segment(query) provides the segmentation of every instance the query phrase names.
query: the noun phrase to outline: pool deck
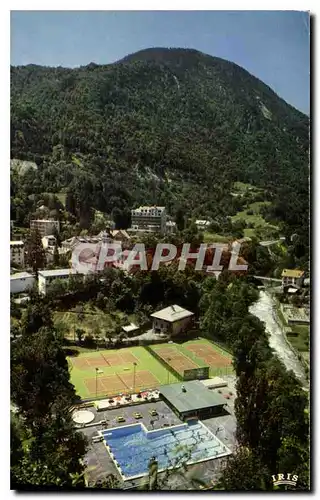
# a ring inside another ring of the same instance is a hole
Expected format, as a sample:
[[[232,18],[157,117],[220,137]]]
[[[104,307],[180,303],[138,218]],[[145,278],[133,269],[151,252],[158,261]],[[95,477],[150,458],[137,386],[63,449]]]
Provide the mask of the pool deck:
[[[180,420],[162,400],[151,403],[144,403],[138,406],[127,407],[97,412],[96,408],[89,408],[94,414],[97,425],[80,430],[89,438],[89,448],[84,461],[91,469],[88,478],[90,482],[104,479],[107,475],[112,474],[119,479],[121,489],[134,489],[138,486],[145,483],[146,478],[142,477],[132,480],[123,481],[111,458],[107,452],[104,441],[92,444],[92,437],[97,435],[99,431],[110,428],[124,426],[138,422],[143,423],[148,430],[163,428],[164,422],[170,426],[182,424]],[[235,393],[233,376],[223,378],[228,382],[228,387],[223,392],[232,392],[233,396],[225,402],[228,404],[228,413],[220,416],[202,420],[205,426],[218,437],[232,452],[236,444],[235,434],[236,428],[236,420],[234,414],[234,405]],[[201,478],[209,483],[217,479],[225,458],[218,458],[188,466],[188,471],[192,471],[196,477]],[[172,474],[169,479],[168,484],[161,489],[187,490],[191,487],[187,480],[178,474]],[[116,417],[122,414],[127,420],[121,424],[117,422]],[[157,411],[160,417],[152,417],[149,412],[154,407]],[[139,412],[144,417],[137,421],[133,416],[133,412]],[[99,421],[105,419],[107,424],[99,425]],[[159,483],[164,474],[158,474]],[[152,427],[150,420],[154,422]]]

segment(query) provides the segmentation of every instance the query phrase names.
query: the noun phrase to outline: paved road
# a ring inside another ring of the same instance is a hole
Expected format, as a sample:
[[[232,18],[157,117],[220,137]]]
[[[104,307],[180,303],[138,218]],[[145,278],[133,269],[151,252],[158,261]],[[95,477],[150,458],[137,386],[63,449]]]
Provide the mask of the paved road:
[[[305,376],[305,372],[303,367],[288,343],[284,336],[282,327],[279,322],[272,297],[266,291],[260,291],[259,300],[249,308],[250,312],[264,322],[266,329],[269,334],[269,342],[270,346],[276,353],[280,360],[282,360],[288,370],[292,370],[305,387],[309,387]]]

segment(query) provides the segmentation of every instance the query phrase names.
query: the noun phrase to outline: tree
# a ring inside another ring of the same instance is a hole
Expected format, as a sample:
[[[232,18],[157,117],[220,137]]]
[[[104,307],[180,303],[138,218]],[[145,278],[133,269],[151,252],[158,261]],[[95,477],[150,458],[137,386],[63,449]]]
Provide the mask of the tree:
[[[38,269],[41,269],[45,267],[46,260],[45,256],[45,252],[42,243],[40,234],[37,230],[33,230],[30,234],[26,241],[26,263],[37,273]]]
[[[75,307],[75,313],[76,311],[77,318],[79,322],[82,322],[85,316],[84,311],[83,305],[79,304]]]
[[[175,220],[177,227],[177,228],[179,231],[183,231],[185,227],[185,218],[184,211],[181,209],[183,208],[178,208],[178,210],[176,212]]]
[[[52,297],[60,297],[66,294],[68,286],[65,280],[57,278],[49,285],[46,293],[48,300]]]
[[[84,337],[85,333],[86,332],[82,329],[78,328],[76,328],[75,332],[78,339],[79,345],[81,345],[81,343]]]
[[[38,298],[35,302],[31,301],[27,304],[27,308],[22,320],[21,325],[22,334],[29,335],[37,332],[40,328],[45,327],[52,329],[53,327],[53,323],[51,311],[48,304],[44,303],[44,301]]]
[[[51,410],[52,404],[59,397],[65,396],[69,398],[70,403],[77,400],[74,388],[69,379],[68,366],[63,349],[56,339],[54,331],[49,328],[42,328],[38,331],[28,336],[27,341],[24,335],[18,339],[12,344],[11,355],[11,391],[12,401],[17,405],[27,424],[33,432],[37,428],[42,429]]]
[[[220,489],[228,491],[261,491],[272,490],[272,482],[270,472],[260,460],[258,455],[254,455],[249,448],[241,447],[234,454],[227,459],[220,478],[217,483],[215,489]]]
[[[21,490],[44,488],[77,488],[85,486],[84,477],[84,467],[81,461],[86,451],[87,442],[83,435],[75,430],[67,407],[64,406],[64,401],[59,400],[54,405],[54,410],[42,432],[30,435],[26,445],[22,446],[21,437],[13,427],[14,434],[11,438],[11,488]]]

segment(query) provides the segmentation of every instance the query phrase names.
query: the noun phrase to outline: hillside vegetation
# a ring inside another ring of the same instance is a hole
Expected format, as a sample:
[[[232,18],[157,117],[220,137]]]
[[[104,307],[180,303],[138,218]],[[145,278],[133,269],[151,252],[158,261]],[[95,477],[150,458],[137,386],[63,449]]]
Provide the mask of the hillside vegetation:
[[[188,216],[218,218],[235,215],[245,207],[240,197],[231,195],[234,182],[248,183],[260,188],[261,201],[272,201],[265,218],[271,222],[283,221],[286,235],[297,233],[300,257],[306,254],[308,243],[308,227],[309,123],[308,118],[281,99],[265,84],[235,64],[194,50],[153,48],[135,53],[114,64],[104,65],[91,64],[76,69],[54,68],[31,65],[11,68],[11,157],[36,162],[39,168],[12,185],[13,213],[15,201],[33,193],[51,192],[58,193],[67,189],[74,195],[83,228],[89,225],[93,208],[109,214],[113,210],[126,211],[139,203],[165,204],[173,216],[181,206]]]

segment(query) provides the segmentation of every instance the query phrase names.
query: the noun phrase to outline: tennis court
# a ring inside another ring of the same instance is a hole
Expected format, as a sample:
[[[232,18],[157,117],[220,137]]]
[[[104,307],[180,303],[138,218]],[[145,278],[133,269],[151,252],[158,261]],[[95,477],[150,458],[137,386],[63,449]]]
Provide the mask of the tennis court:
[[[172,347],[166,347],[162,348],[158,348],[154,351],[169,365],[177,372],[183,376],[184,370],[197,368],[200,367],[191,360],[187,357],[176,348]]]
[[[224,367],[227,365],[231,365],[231,358],[223,355],[222,353],[215,350],[213,346],[207,345],[202,345],[198,343],[190,343],[184,347],[188,350],[198,358],[202,360],[209,366],[220,367]]]

